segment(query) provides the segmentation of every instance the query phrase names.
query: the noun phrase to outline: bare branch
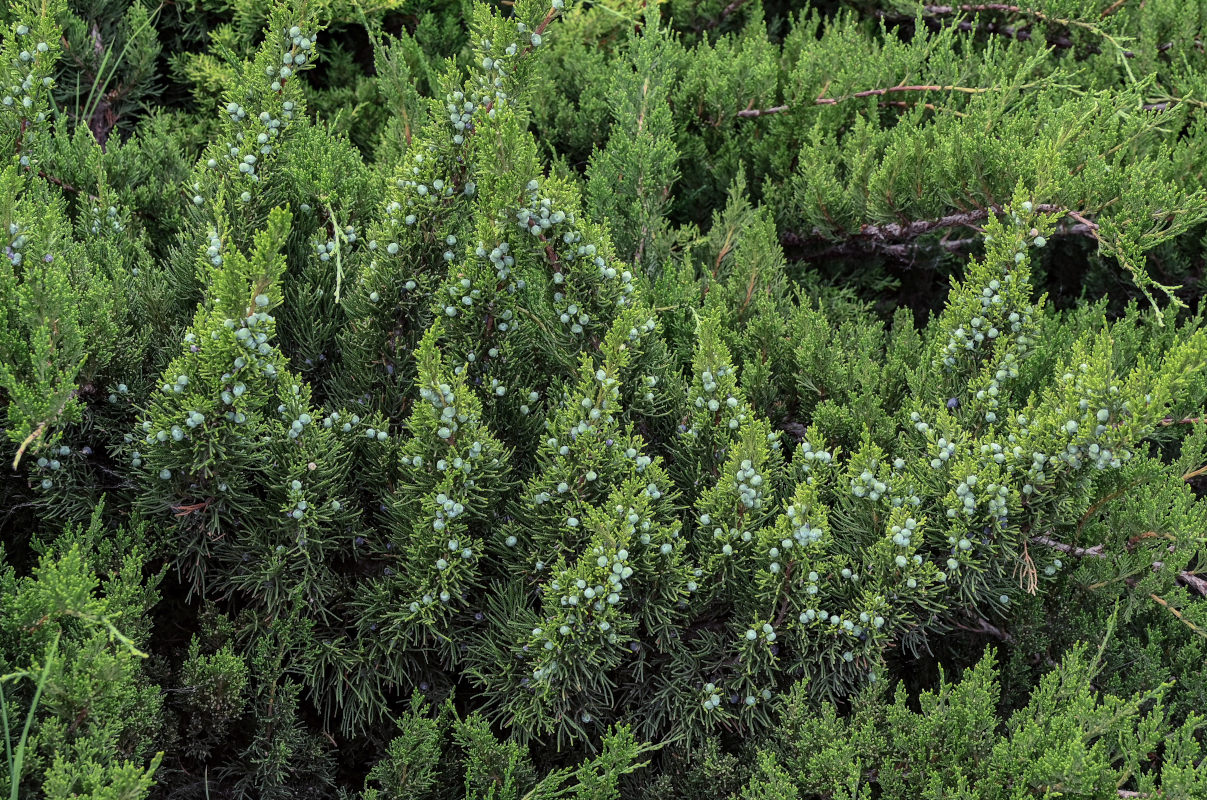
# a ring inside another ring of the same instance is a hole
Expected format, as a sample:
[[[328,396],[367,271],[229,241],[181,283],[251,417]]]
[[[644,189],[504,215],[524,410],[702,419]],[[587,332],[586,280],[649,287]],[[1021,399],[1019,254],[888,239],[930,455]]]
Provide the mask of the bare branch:
[[[1087,548],[1079,547],[1053,539],[1045,535],[1033,536],[1030,540],[1075,557],[1090,557],[1102,559],[1110,557],[1104,551],[1104,545],[1100,544]],[[1207,597],[1207,580],[1188,570],[1183,570],[1177,574],[1176,579],[1202,596]],[[1164,561],[1154,561],[1151,565],[1153,571],[1158,571],[1164,567]]]
[[[1204,418],[1198,417],[1190,417],[1179,419],[1169,418],[1163,418],[1158,424],[1161,426],[1169,426],[1179,424],[1197,424],[1204,421]]]
[[[705,29],[713,29],[717,27],[726,19],[745,4],[748,0],[732,0],[721,12],[719,16],[705,25]]]
[[[57,177],[49,174],[39,169],[38,175],[48,181],[70,192],[81,195],[96,203],[100,203],[100,199],[96,196],[76,187]]]
[[[43,422],[36,427],[34,431],[30,433],[20,445],[17,451],[14,459],[12,463],[12,468],[16,470],[23,455],[28,446],[45,431],[47,423]]]
[[[1062,552],[1077,557],[1084,557],[1107,558],[1103,551],[1105,547],[1101,544],[1088,548],[1077,547],[1051,538],[1045,535],[1033,536],[1031,540]]]
[[[919,252],[919,244],[914,242],[900,243],[889,243],[856,239],[850,239],[830,243],[821,250],[809,253],[806,258],[813,259],[835,256],[851,256],[866,255],[873,252],[902,261],[912,261]],[[979,236],[956,239],[943,239],[934,243],[936,247],[955,253],[980,242]],[[806,241],[790,233],[784,233],[783,243],[794,247],[804,245]]]
[[[754,118],[781,113],[789,110],[789,106],[785,105],[781,105],[764,109],[759,109],[749,108],[741,110],[736,114],[740,118]]]
[[[1171,612],[1181,621],[1193,631],[1202,637],[1207,638],[1207,632],[1197,626],[1189,620],[1177,609],[1170,604],[1163,598],[1155,594],[1150,594],[1151,598]]]
[[[997,91],[1001,91],[1003,87],[973,87],[954,85],[918,84],[868,89],[837,97],[820,96],[814,99],[813,105],[835,105],[846,100],[880,96],[892,93],[905,92],[942,91],[974,95]],[[737,112],[738,118],[754,118],[781,113],[790,110],[791,106],[785,104],[762,109],[757,109],[750,106]],[[1017,88],[1029,88],[1035,84],[1028,84]]]
[[[947,227],[962,226],[980,230],[975,223],[988,217],[988,210],[957,214],[938,220],[915,223],[907,230],[901,225],[869,226],[842,239],[832,239],[816,228],[811,236],[803,236],[792,231],[783,231],[780,242],[786,247],[799,248],[821,248],[796,256],[808,260],[835,256],[856,256],[874,253],[902,261],[913,261],[919,251],[920,243],[908,241],[908,237],[915,237]],[[1058,225],[1049,238],[1079,236],[1093,237],[1098,226],[1087,219],[1084,223],[1064,224]],[[945,236],[932,245],[956,254],[981,242],[980,236],[949,239]],[[893,234],[906,241],[892,242]],[[1039,206],[1040,211],[1057,206]],[[1086,219],[1078,213],[1079,218]]]
[[[1177,576],[1179,581],[1202,596],[1207,597],[1207,580],[1189,571],[1181,571]]]
[[[849,234],[849,238],[864,239],[877,242],[912,239],[936,230],[960,226],[973,227],[987,219],[991,213],[1001,213],[1003,209],[997,205],[990,205],[986,207],[960,212],[931,220],[918,220],[906,223],[888,223],[881,225],[864,224],[857,232]],[[1040,213],[1071,213],[1062,206],[1050,204],[1036,204],[1033,209]],[[785,244],[801,244],[806,240],[798,234],[785,233],[783,237]],[[815,229],[812,236],[820,239],[827,238],[822,230]]]
[[[1013,638],[1009,633],[1002,630],[983,618],[978,618],[976,627],[967,626],[957,623],[956,627],[970,632],[987,634],[1003,642],[1012,642]]]

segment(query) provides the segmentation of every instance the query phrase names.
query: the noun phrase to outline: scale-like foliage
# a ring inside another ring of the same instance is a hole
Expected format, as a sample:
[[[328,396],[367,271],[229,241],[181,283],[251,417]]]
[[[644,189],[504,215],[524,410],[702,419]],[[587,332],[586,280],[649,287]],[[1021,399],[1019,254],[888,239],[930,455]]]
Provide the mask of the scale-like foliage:
[[[0,482],[7,568],[0,580],[0,646],[10,774],[31,795],[416,798],[1019,797],[1048,793],[1192,797],[1203,792],[1197,741],[1207,623],[1204,476],[1207,337],[1202,318],[1157,292],[1200,261],[1202,221],[1199,21],[1164,3],[1057,2],[966,10],[899,2],[876,13],[713,2],[644,9],[615,0],[567,9],[563,0],[419,5],[196,0],[183,6],[22,4],[3,11],[0,218],[10,237],[0,269],[0,394],[13,469]],[[1098,299],[1103,283],[1129,273],[1137,286]],[[1074,644],[1114,629],[1092,661]],[[88,525],[47,546],[60,518]],[[1000,664],[983,657],[985,636],[999,641]],[[971,667],[958,685],[935,675]]]

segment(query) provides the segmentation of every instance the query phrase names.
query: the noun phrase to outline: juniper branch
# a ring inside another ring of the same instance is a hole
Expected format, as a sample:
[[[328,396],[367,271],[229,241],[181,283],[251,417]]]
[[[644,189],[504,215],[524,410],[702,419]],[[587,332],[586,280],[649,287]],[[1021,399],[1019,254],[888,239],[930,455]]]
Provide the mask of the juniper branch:
[[[708,22],[705,26],[706,29],[713,29],[717,27],[732,14],[743,6],[748,0],[734,0],[723,9],[717,18]]]
[[[1193,631],[1199,635],[1207,639],[1207,632],[1197,626],[1189,620],[1176,608],[1163,598],[1155,594],[1150,594],[1151,598],[1171,612],[1181,621]]]
[[[1188,571],[1181,571],[1178,576],[1179,580],[1202,596],[1207,597],[1207,579],[1204,579],[1195,574]]]
[[[1104,559],[1110,557],[1104,550],[1104,545],[1100,544],[1087,548],[1080,547],[1056,540],[1044,535],[1032,537],[1031,541],[1041,544],[1075,557],[1090,557]],[[1177,580],[1207,598],[1207,580],[1188,570],[1182,570],[1176,575]],[[1158,571],[1164,567],[1164,561],[1154,561],[1151,565],[1154,571]]]
[[[45,431],[47,422],[43,421],[23,440],[18,449],[12,463],[12,468],[16,470],[23,455],[28,446],[41,435]]]
[[[833,98],[821,96],[814,99],[813,105],[834,105],[847,100],[878,96],[899,92],[947,91],[972,95],[1004,90],[1004,88],[1017,89],[1034,88],[1038,83],[1029,83],[1016,87],[973,87],[954,85],[920,84],[867,89]],[[787,104],[757,110],[750,105],[736,114],[740,118],[754,118],[786,112],[792,108]]]
[[[761,109],[757,109],[749,107],[738,112],[737,115],[740,118],[754,118],[782,113],[790,109],[789,105],[782,105]]]
[[[977,618],[977,627],[973,627],[960,624],[955,625],[960,629],[976,633],[983,633],[992,636],[1000,641],[1009,643],[1013,641],[1013,637],[1007,632],[1002,630],[983,618]]]
[[[1019,5],[999,3],[985,3],[983,4],[931,5],[923,6],[925,21],[932,22],[941,17],[958,14],[992,12],[1017,15],[1068,28],[1080,28],[1100,37],[1109,43],[1126,59],[1135,58],[1135,53],[1123,47],[1119,41],[1102,29],[1100,25],[1084,20],[1051,16],[1039,10]],[[999,28],[990,21],[983,27],[987,32],[1005,35],[1023,42],[1032,37],[1029,29]],[[906,15],[878,12],[876,16],[899,22],[911,22],[914,18]],[[1064,48],[1073,47],[1073,42],[1066,37],[1057,37],[1048,41],[1049,45]],[[961,20],[956,26],[963,31],[971,31],[977,27],[967,20]],[[1121,2],[1110,7],[1099,16],[1101,20],[1118,10]],[[1173,43],[1167,43],[1161,46],[1162,51],[1171,47]],[[1128,68],[1129,77],[1134,81],[1134,77]]]
[[[929,220],[918,220],[906,223],[888,223],[881,225],[864,224],[858,231],[848,234],[849,238],[856,238],[874,241],[889,241],[911,239],[939,229],[963,226],[975,228],[977,223],[984,221],[992,214],[1003,213],[1003,207],[996,204],[991,204],[986,207],[950,214],[940,218]],[[1035,210],[1040,213],[1055,213],[1073,216],[1092,230],[1098,228],[1083,216],[1082,212],[1072,211],[1062,206],[1054,204],[1036,204]],[[782,236],[785,244],[801,244],[805,239],[798,234],[787,232]],[[827,238],[821,229],[814,229],[812,236],[818,238]]]
[[[903,261],[914,261],[923,244],[916,241],[893,243],[856,237],[827,243],[822,249],[799,255],[804,261],[836,256],[856,256],[874,253]],[[1087,222],[1058,226],[1048,238],[1067,237],[1092,237],[1098,225],[1087,220]],[[931,246],[953,253],[960,253],[982,242],[981,236],[948,239],[946,236],[934,242]],[[793,247],[804,247],[813,239],[801,237],[793,232],[785,232],[780,239],[783,245]],[[1187,423],[1195,420],[1182,420]]]
[[[1087,548],[1079,547],[1053,539],[1045,535],[1033,536],[1031,540],[1070,555],[1077,557],[1084,557],[1107,558],[1106,554],[1103,552],[1104,546],[1100,544]]]
[[[1003,36],[1021,41],[1028,41],[1032,39],[1032,32],[1026,27],[1017,27],[1010,25],[1000,25],[992,20],[980,24],[964,19],[954,22],[953,28],[963,33],[980,32]],[[915,17],[897,13],[878,10],[872,13],[876,18],[895,23],[907,23],[915,21]],[[1047,45],[1060,49],[1073,48],[1074,42],[1066,36],[1054,36],[1047,39]],[[935,27],[940,27],[943,23],[935,16],[923,16],[923,22]]]
[[[67,191],[83,196],[95,203],[99,203],[100,199],[96,196],[70,184],[63,180],[44,171],[39,170],[37,175]]]

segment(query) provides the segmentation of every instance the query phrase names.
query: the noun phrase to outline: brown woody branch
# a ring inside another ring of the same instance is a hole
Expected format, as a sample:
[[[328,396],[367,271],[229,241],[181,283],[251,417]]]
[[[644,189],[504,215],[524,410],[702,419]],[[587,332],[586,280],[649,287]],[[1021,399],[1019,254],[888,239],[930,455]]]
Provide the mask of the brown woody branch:
[[[981,4],[935,5],[924,6],[925,15],[922,19],[929,23],[938,23],[938,18],[962,13],[997,12],[1022,16],[1070,28],[1081,28],[1097,33],[1118,47],[1118,43],[1092,23],[1082,20],[1053,17],[1035,9],[1017,5],[998,3]],[[1031,39],[1032,35],[1028,27],[1000,26],[990,20],[978,28],[992,34],[1002,35],[1022,41]],[[912,22],[914,17],[897,13],[878,11],[874,15],[894,22]],[[1060,48],[1071,48],[1074,43],[1064,35],[1047,39],[1049,45]],[[1099,15],[1101,20],[1117,12],[1128,0],[1118,0]],[[967,32],[977,28],[969,20],[962,20],[955,24],[959,30]],[[1171,40],[1158,46],[1157,52],[1164,52],[1172,48],[1174,44]],[[1127,58],[1135,58],[1135,52],[1120,47],[1121,54]]]
[[[971,87],[952,85],[918,84],[868,89],[837,97],[820,96],[814,99],[813,105],[834,105],[847,100],[886,95],[890,93],[932,91],[949,91],[967,94],[981,94],[997,90],[997,87]],[[786,104],[762,109],[753,108],[752,104],[736,113],[739,118],[754,118],[781,113],[790,110],[791,106]]]
[[[953,24],[955,28],[962,32],[982,31],[990,34],[1003,36],[1021,41],[1029,41],[1033,35],[1027,26],[1019,27],[1008,25],[1002,25],[993,21],[984,22],[979,25],[967,20],[961,20]],[[890,22],[900,23],[913,21],[915,17],[879,10],[874,12],[874,16]],[[1073,48],[1073,41],[1064,35],[1047,38],[1048,45],[1061,49]],[[936,26],[941,24],[938,18],[948,14],[934,14],[924,17],[923,21]]]
[[[1008,643],[1013,641],[1013,637],[1007,632],[1002,630],[983,618],[978,618],[976,627],[956,623],[957,628],[975,633],[980,633],[992,636],[1000,641]]]
[[[49,174],[39,169],[38,175],[48,181],[70,192],[81,195],[96,203],[100,203],[100,199],[94,195],[76,187],[57,177]]]
[[[1179,579],[1181,580],[1201,595],[1207,597],[1207,581],[1194,574],[1186,572],[1179,573]]]
[[[1075,546],[1055,540],[1045,535],[1041,535],[1032,537],[1031,541],[1044,545],[1070,555],[1078,557],[1087,557],[1104,558],[1107,556],[1103,552],[1105,546],[1101,544],[1088,548],[1084,548]]]
[[[704,27],[711,30],[716,28],[726,19],[745,4],[748,0],[734,0],[723,9],[717,18],[708,22]]]
[[[856,240],[838,241],[817,252],[811,252],[807,258],[813,259],[834,256],[848,256],[865,255],[871,251],[902,261],[912,260],[917,254],[919,248],[913,243],[895,243],[867,242]],[[953,253],[962,251],[980,241],[978,236],[958,239],[943,239],[937,242],[936,246]],[[803,242],[787,239],[791,234],[785,234],[785,244],[802,244]]]
[[[1177,580],[1204,597],[1207,597],[1207,580],[1187,570],[1178,573]],[[1163,562],[1153,562],[1154,572],[1163,567]]]
[[[952,215],[936,220],[923,221],[904,225],[867,226],[841,240],[833,240],[816,228],[810,237],[790,231],[781,233],[781,243],[786,247],[807,248],[814,244],[822,249],[810,250],[803,258],[814,259],[835,256],[856,256],[876,253],[902,261],[911,261],[918,252],[918,243],[908,240],[943,228],[962,226],[978,230],[976,223],[985,219],[991,211],[1001,211],[999,207]],[[1049,238],[1080,236],[1094,237],[1098,226],[1076,211],[1068,215],[1084,221],[1071,224],[1058,225]],[[963,251],[981,241],[981,237],[949,238],[945,236],[933,245],[953,253]],[[1063,210],[1056,206],[1039,205],[1038,210]]]
[[[918,220],[906,223],[888,223],[881,225],[864,224],[850,237],[879,242],[912,239],[936,230],[955,227],[976,227],[976,223],[982,222],[988,218],[990,214],[1003,212],[1003,208],[995,203],[986,207],[961,212],[930,220]],[[1039,213],[1054,213],[1075,214],[1062,206],[1053,204],[1036,204],[1032,210]],[[823,231],[815,230],[812,234],[817,237],[823,236]],[[1082,223],[1098,227],[1079,216]]]
[[[19,446],[12,464],[12,468],[16,470],[25,451],[32,442],[42,435],[46,428],[47,422],[42,422],[29,434]]]
[[[788,111],[790,107],[787,104],[763,109],[748,108],[740,111],[736,114],[740,118],[754,118],[776,114]]]
[[[1109,557],[1102,544],[1086,548],[1079,547],[1053,539],[1045,535],[1033,536],[1030,541],[1041,544],[1075,557],[1090,557],[1104,559]],[[1202,596],[1207,597],[1207,580],[1188,570],[1183,570],[1177,574],[1176,579]],[[1153,571],[1158,571],[1164,567],[1164,562],[1156,561],[1151,564]]]
[[[1027,13],[1028,10],[1020,6],[1000,3],[988,3],[984,4],[963,4],[955,6],[949,5],[928,5],[924,7],[926,13],[936,16],[949,15],[958,12],[997,11],[1011,13]],[[1039,18],[1046,18],[1038,12],[1031,12]]]
[[[956,13],[999,12],[1024,16],[1069,27],[1081,27],[1096,30],[1095,26],[1080,20],[1066,19],[1051,16],[1041,11],[1023,6],[999,3],[986,3],[984,4],[935,5],[923,6],[926,14],[932,16],[949,16]]]
[[[904,243],[860,242],[856,240],[838,242],[822,251],[810,254],[810,259],[830,255],[847,255],[866,254],[869,250],[902,260],[910,259],[918,252],[916,243]],[[978,236],[955,239],[943,238],[935,242],[935,246],[954,253],[961,252],[981,242],[982,238]],[[1092,236],[1098,225],[1077,224],[1060,226],[1047,238]],[[784,244],[803,245],[803,240],[793,234],[786,234]]]

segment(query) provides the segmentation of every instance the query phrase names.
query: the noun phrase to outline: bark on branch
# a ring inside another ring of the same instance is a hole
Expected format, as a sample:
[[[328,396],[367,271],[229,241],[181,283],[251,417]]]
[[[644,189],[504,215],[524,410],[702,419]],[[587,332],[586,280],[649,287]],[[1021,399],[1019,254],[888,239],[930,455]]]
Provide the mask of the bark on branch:
[[[938,219],[880,225],[864,225],[859,231],[847,233],[843,239],[837,239],[816,228],[809,236],[790,231],[781,232],[781,242],[785,247],[810,249],[803,258],[814,259],[832,256],[851,256],[866,255],[872,252],[902,261],[911,261],[918,252],[918,245],[912,240],[922,235],[947,228],[964,227],[979,230],[978,223],[987,219],[990,213],[1000,213],[1001,208],[995,205],[988,208],[950,215]],[[1095,238],[1099,226],[1078,212],[1069,212],[1059,206],[1043,204],[1036,207],[1041,211],[1066,211],[1069,217],[1081,222],[1060,224],[1048,238],[1078,236]],[[980,242],[981,237],[949,238],[945,236],[933,245],[953,253],[962,251]]]
[[[1002,213],[1002,207],[995,204],[983,208],[960,212],[929,220],[918,220],[906,223],[864,224],[858,230],[847,235],[847,240],[864,240],[875,243],[909,240],[937,230],[962,226],[974,228],[994,213]],[[1072,212],[1060,205],[1048,204],[1036,204],[1034,210],[1041,213],[1062,213],[1075,216],[1083,223],[1085,233],[1091,233],[1098,227],[1076,212]],[[789,245],[804,245],[809,239],[793,232],[785,232],[782,236],[783,243]],[[813,229],[812,238],[822,240],[830,238],[821,229]]]
[[[65,190],[85,197],[95,203],[99,203],[100,199],[94,195],[76,187],[57,177],[49,174],[39,169],[38,175],[48,181],[60,187]]]
[[[1134,52],[1120,46],[1119,42],[1095,23],[1087,20],[1056,17],[1026,6],[1001,3],[981,3],[983,4],[928,5],[923,7],[925,23],[940,24],[940,18],[966,13],[994,12],[1027,17],[1067,28],[1081,28],[1099,36],[1114,46],[1124,58],[1135,58]],[[975,29],[1024,41],[1032,38],[1029,23],[1017,28],[1013,26],[1003,26],[991,21],[975,25],[967,20],[961,20],[955,24],[959,30],[967,32]],[[899,13],[876,11],[875,16],[894,22],[912,22],[914,17]],[[1058,35],[1047,38],[1048,45],[1060,48],[1070,48],[1075,43],[1066,36]],[[1118,0],[1099,15],[1101,20],[1117,12],[1128,0]],[[1174,44],[1171,40],[1157,47],[1157,52],[1164,52],[1172,48]]]
[[[1079,547],[1053,539],[1045,535],[1039,535],[1031,538],[1032,542],[1038,543],[1075,557],[1088,557],[1104,559],[1109,557],[1102,544],[1086,548]],[[1177,573],[1176,580],[1202,596],[1207,597],[1207,580],[1188,570],[1184,570]],[[1153,571],[1158,571],[1164,567],[1164,562],[1156,561],[1151,564]]]
[[[940,92],[953,92],[972,95],[1000,91],[1002,87],[973,87],[954,85],[916,84],[868,89],[836,97],[819,96],[812,101],[812,105],[835,105],[847,100],[881,96],[892,93],[933,91]],[[761,109],[750,106],[737,112],[738,118],[755,118],[782,113],[791,109],[790,105],[785,104]],[[1020,87],[1012,88],[1029,88],[1031,84]]]
[[[1168,426],[1180,424],[1197,424],[1203,421],[1204,418],[1198,417],[1190,417],[1179,419],[1169,418],[1164,418],[1159,423],[1160,426]]]
[[[710,30],[717,27],[726,19],[745,4],[748,0],[732,0],[721,12],[717,18],[708,22],[705,27]]]
[[[1013,641],[1013,637],[1007,632],[1002,630],[983,618],[977,618],[975,627],[956,623],[958,628],[975,633],[980,633],[989,635],[1000,641],[1008,643]]]
[[[1107,558],[1103,552],[1105,546],[1101,544],[1088,548],[1084,548],[1071,545],[1051,538],[1045,535],[1041,535],[1032,537],[1032,541],[1042,544],[1059,551],[1077,557],[1084,557]]]

